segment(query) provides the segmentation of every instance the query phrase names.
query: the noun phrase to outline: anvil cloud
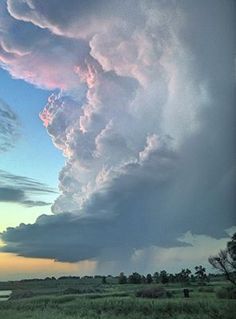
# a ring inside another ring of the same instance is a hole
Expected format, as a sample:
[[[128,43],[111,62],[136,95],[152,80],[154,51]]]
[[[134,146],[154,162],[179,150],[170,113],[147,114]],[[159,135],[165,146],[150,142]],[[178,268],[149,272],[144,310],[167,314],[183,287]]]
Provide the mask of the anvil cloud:
[[[100,260],[126,259],[136,250],[155,246],[172,247],[182,244],[177,239],[187,231],[214,237],[222,236],[225,229],[234,225],[235,200],[233,190],[235,186],[234,117],[234,82],[234,25],[235,3],[231,1],[124,1],[65,1],[10,0],[1,2],[0,43],[0,64],[15,77],[23,79],[45,89],[58,89],[50,97],[40,116],[55,146],[61,150],[66,158],[66,163],[59,176],[60,195],[52,206],[53,216],[42,215],[35,223],[7,229],[1,236],[5,244],[3,250],[26,256],[41,257],[73,262],[93,258]]]

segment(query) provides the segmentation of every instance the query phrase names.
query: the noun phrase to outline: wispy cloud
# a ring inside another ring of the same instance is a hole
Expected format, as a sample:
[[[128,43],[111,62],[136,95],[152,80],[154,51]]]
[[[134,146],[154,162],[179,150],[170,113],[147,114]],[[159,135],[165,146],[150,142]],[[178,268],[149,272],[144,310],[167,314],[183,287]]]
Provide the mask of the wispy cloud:
[[[20,135],[20,126],[19,121],[17,116],[11,109],[7,104],[0,99],[0,152],[4,152],[9,150],[14,146],[17,139]]]
[[[7,202],[18,203],[23,205],[27,207],[40,206],[44,206],[52,204],[45,201],[32,199],[36,196],[40,196],[42,197],[47,195],[56,194],[56,190],[53,189],[48,186],[33,179],[26,177],[12,174],[6,171],[0,170],[0,180],[1,184],[0,189],[0,202]]]

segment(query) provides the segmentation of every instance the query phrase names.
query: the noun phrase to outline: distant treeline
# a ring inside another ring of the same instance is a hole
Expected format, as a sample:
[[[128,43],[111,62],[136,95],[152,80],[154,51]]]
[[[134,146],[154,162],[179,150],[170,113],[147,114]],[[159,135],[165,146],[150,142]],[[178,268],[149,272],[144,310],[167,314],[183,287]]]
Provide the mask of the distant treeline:
[[[181,283],[199,282],[204,283],[213,280],[220,280],[224,277],[220,274],[207,274],[205,268],[201,266],[196,266],[194,272],[188,269],[183,269],[178,273],[173,274],[163,270],[159,272],[156,272],[153,274],[142,275],[137,272],[133,272],[133,273],[129,275],[125,275],[122,271],[118,276],[107,275],[107,276],[102,275],[88,276],[62,276],[58,278],[54,277],[47,277],[43,279],[25,279],[19,281],[21,282],[37,282],[48,281],[77,280],[101,280],[102,283],[106,284],[114,281],[120,284],[139,284],[144,283],[148,284],[155,283],[159,283],[163,284],[180,282]]]

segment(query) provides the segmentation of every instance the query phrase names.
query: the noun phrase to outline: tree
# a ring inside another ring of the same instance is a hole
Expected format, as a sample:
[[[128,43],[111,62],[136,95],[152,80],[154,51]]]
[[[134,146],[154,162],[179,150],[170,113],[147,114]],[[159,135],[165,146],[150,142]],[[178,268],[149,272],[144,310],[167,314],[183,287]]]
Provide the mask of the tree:
[[[173,283],[177,281],[178,277],[178,274],[173,275],[175,274],[169,274],[168,278],[169,280],[169,282]]]
[[[143,274],[141,277],[141,283],[145,284],[146,282],[147,284],[146,278]]]
[[[160,273],[160,282],[163,284],[165,284],[169,282],[169,280],[167,272],[164,270],[163,269]]]
[[[106,278],[106,276],[102,276],[102,284],[106,284],[107,283]]]
[[[197,278],[200,282],[200,283],[204,283],[205,280],[207,280],[206,270],[201,264],[200,266],[196,266],[195,269],[195,274]]]
[[[183,282],[181,283],[185,283],[189,282],[190,278],[191,271],[187,268],[188,269],[182,269],[181,272],[176,275],[178,281]]]
[[[151,274],[147,274],[146,279],[147,284],[151,284],[153,281],[152,275]]]
[[[129,276],[129,280],[128,278],[129,283],[134,284],[140,284],[142,281],[142,277],[139,273],[135,272],[133,274]]]
[[[154,278],[155,283],[159,283],[160,279],[159,273],[157,272],[156,271],[153,275],[153,280]]]
[[[211,265],[217,270],[224,274],[227,280],[231,282],[232,284],[236,285],[236,234],[235,232],[231,239],[232,240],[227,243],[227,247],[225,250],[221,250],[218,254],[214,256],[210,256],[208,260]]]
[[[227,248],[229,252],[231,258],[235,268],[236,264],[235,266],[236,260],[236,233],[234,233],[234,235],[232,237],[231,242],[230,240],[227,244]]]
[[[125,273],[121,272],[118,279],[118,283],[121,284],[127,284],[127,277],[123,274]]]

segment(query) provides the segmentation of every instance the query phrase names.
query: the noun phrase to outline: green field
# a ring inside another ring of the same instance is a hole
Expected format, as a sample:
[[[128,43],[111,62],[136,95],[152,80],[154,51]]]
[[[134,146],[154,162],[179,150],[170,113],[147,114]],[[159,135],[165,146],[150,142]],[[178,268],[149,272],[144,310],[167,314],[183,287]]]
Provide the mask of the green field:
[[[141,319],[145,318],[154,319],[165,319],[169,318],[182,319],[205,319],[209,318],[216,319],[234,319],[236,312],[236,300],[217,298],[217,291],[228,284],[222,281],[216,282],[211,282],[204,286],[200,286],[195,283],[188,285],[190,292],[190,298],[184,298],[183,293],[183,285],[177,284],[170,284],[166,285],[156,284],[127,284],[121,285],[117,283],[115,279],[111,279],[107,284],[102,284],[101,279],[74,280],[53,280],[20,282],[0,283],[0,290],[9,289],[13,291],[12,296],[10,300],[0,302],[0,318],[3,319],[77,319],[81,318],[88,319],[111,319],[115,318],[120,319],[126,318],[131,319]],[[142,298],[136,296],[137,291],[145,289],[156,289],[157,287],[169,293],[161,298]]]

